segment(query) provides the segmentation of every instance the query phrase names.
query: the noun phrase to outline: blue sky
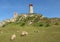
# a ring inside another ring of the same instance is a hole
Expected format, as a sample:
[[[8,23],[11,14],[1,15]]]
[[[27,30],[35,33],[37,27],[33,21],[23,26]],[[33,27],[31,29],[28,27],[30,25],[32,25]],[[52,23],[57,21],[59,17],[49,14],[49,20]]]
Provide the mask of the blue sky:
[[[12,18],[15,11],[16,12],[19,14],[24,13],[29,13],[29,4],[32,3],[34,8],[34,13],[36,13],[44,15],[46,17],[51,17],[49,18],[56,17],[60,17],[60,0],[0,0],[0,21],[6,19]]]

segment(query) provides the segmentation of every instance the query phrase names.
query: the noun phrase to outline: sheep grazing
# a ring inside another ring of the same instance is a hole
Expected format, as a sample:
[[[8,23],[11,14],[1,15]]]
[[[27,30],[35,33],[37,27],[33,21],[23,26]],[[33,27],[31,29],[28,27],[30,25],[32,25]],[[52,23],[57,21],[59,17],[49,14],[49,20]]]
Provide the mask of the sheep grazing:
[[[21,36],[27,36],[28,34],[28,32],[24,31],[22,31]]]
[[[14,33],[11,37],[11,41],[12,40],[16,39],[16,35]]]

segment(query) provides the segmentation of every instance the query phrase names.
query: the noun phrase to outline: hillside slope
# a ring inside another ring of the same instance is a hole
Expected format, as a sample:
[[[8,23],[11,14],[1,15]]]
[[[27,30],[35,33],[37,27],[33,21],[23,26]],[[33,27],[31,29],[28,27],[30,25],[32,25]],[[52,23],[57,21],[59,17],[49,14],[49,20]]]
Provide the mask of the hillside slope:
[[[12,23],[2,28],[0,28],[0,42],[60,42],[60,25],[56,26],[43,27],[39,27],[29,26],[20,26],[18,23],[18,25],[14,23]],[[22,36],[24,37],[20,36],[22,31],[27,31],[28,32],[28,36]],[[14,35],[12,34],[16,34],[16,36],[17,36],[15,40],[11,41],[10,39],[11,35]],[[17,32],[18,31],[20,32]],[[38,31],[38,32],[37,33],[37,31]]]
[[[60,42],[60,18],[48,18],[41,16],[43,15],[37,14],[21,14],[23,15],[19,15],[16,19],[15,22],[6,22],[6,24],[1,27],[0,28],[0,42]],[[22,31],[27,31],[28,32],[28,36],[20,36]],[[14,35],[12,34],[16,34],[16,39],[12,41],[10,39],[11,35]]]
[[[60,25],[60,18],[47,18],[47,17],[43,17],[43,15],[40,14],[35,14],[34,12],[33,14],[22,14],[17,16],[16,18],[14,17],[12,20],[10,19],[11,21],[8,21],[7,20],[3,22],[5,24],[1,26],[4,27],[6,25],[10,24],[10,23],[16,23],[16,24],[19,24],[20,26],[25,26],[26,24],[27,26],[30,25],[30,26],[44,26],[47,27],[51,25]],[[14,21],[12,22],[12,21]]]

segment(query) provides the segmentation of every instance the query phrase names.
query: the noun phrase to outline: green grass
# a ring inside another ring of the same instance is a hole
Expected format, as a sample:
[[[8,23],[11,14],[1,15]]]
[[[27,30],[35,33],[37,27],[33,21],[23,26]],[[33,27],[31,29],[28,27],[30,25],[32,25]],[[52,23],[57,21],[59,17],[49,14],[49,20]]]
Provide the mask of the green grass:
[[[0,42],[60,42],[60,25],[55,26],[57,25],[55,25],[47,27],[42,26],[44,27],[38,27],[34,26],[36,27],[32,26],[25,26],[27,25],[23,26],[23,27],[18,24],[11,23],[11,24],[6,25],[8,26],[2,27],[0,28]],[[28,36],[25,36],[21,37],[20,35],[21,31],[27,31],[29,33]],[[15,33],[17,37],[16,38],[15,40],[11,41],[10,38],[12,34],[14,34]],[[33,32],[35,31],[40,31],[38,32]],[[2,30],[3,32],[2,34],[1,32]],[[20,32],[17,32],[18,31]]]

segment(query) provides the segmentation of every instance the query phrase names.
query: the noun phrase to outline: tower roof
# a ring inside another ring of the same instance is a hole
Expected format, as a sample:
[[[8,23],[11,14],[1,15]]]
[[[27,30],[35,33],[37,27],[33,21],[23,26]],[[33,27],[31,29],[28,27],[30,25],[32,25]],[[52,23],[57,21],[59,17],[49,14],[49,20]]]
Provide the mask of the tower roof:
[[[31,4],[29,4],[29,6],[34,6]]]

